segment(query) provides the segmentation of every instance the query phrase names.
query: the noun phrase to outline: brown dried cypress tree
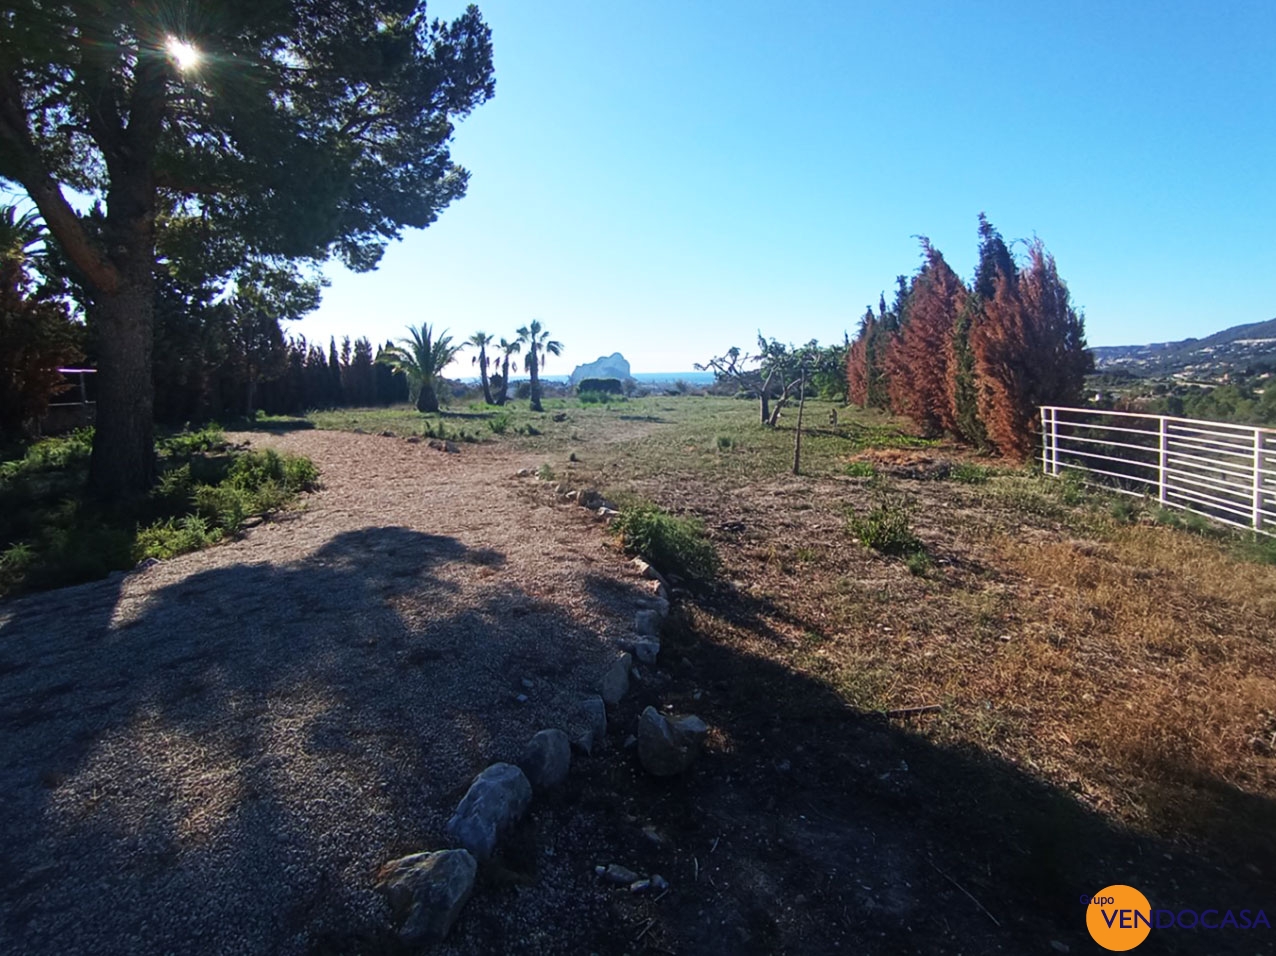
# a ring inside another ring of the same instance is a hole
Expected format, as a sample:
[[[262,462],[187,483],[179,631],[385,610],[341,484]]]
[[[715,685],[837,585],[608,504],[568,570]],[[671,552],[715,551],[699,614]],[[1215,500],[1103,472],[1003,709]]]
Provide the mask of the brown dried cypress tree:
[[[1029,245],[1029,259],[1017,282],[1003,274],[996,279],[994,296],[984,303],[983,319],[970,330],[970,344],[975,357],[979,411],[990,440],[1002,454],[1023,460],[1032,454],[1040,428],[1038,406],[1045,404],[1075,404],[1081,399],[1085,375],[1092,369],[1092,358],[1085,345],[1083,317],[1072,307],[1067,286],[1059,276],[1054,259],[1037,239]]]
[[[952,343],[957,320],[964,306],[968,292],[964,284],[929,241],[924,236],[921,241],[926,261],[914,284],[908,300],[907,316],[884,355],[892,412],[909,416],[928,434],[957,431],[957,415],[950,395],[948,367],[952,359]]]
[[[869,359],[869,346],[877,331],[877,321],[871,306],[862,319],[856,338],[847,350],[846,371],[848,390],[848,401],[862,407],[867,407],[869,403],[870,382],[872,375]]]

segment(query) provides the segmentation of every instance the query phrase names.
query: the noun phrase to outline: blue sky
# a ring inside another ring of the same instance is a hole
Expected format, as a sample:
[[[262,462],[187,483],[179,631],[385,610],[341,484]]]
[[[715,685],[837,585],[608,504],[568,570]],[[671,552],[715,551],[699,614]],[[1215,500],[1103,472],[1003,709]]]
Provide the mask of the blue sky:
[[[536,316],[566,345],[551,374],[616,350],[638,371],[682,371],[733,344],[749,346],[758,330],[785,341],[840,340],[879,293],[920,263],[916,235],[927,234],[962,276],[973,272],[981,209],[1009,240],[1039,235],[1056,257],[1095,346],[1175,339],[1276,317],[1276,2],[891,2],[542,2],[479,0],[493,33],[497,96],[459,126],[452,154],[473,173],[468,195],[430,227],[391,247],[377,272],[355,276],[333,266],[322,309],[291,328],[312,339],[345,334],[398,338],[406,324],[432,321],[463,338],[479,329],[502,336]],[[452,16],[464,5],[438,2],[431,15]]]

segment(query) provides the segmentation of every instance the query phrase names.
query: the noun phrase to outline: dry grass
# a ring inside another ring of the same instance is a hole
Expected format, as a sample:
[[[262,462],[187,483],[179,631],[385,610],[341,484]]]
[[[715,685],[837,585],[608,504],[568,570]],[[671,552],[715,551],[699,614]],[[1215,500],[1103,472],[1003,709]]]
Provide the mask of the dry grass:
[[[1076,487],[1019,470],[996,470],[976,484],[942,479],[963,453],[950,447],[901,448],[887,422],[862,425],[844,411],[802,479],[780,477],[792,432],[760,430],[730,403],[708,403],[703,422],[672,416],[677,426],[609,449],[611,461],[598,469],[611,486],[703,519],[714,534],[735,591],[695,611],[695,629],[709,639],[782,662],[830,686],[848,704],[868,712],[937,702],[944,711],[915,721],[915,732],[944,747],[971,748],[1007,760],[1123,824],[1171,838],[1271,842],[1270,811],[1260,798],[1276,788],[1276,652],[1271,633],[1276,614],[1276,567],[1245,560],[1236,542],[1209,539],[1171,528],[1129,524],[1130,513]],[[847,529],[846,514],[863,516],[883,497],[902,502],[932,564],[911,575],[903,559],[862,547]],[[733,433],[735,462],[714,464],[703,433]],[[849,460],[872,461],[875,477],[845,477]],[[865,436],[882,438],[884,448],[867,445]]]

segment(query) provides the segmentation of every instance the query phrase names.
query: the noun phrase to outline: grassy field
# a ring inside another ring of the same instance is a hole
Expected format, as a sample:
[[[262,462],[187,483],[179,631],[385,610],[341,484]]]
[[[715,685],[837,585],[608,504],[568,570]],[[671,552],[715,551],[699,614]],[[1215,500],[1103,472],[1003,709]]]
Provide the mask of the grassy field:
[[[719,581],[688,605],[687,625],[698,637],[767,658],[817,681],[858,712],[882,712],[921,705],[940,708],[910,722],[912,732],[945,747],[972,748],[1012,763],[1121,824],[1177,839],[1276,849],[1276,818],[1260,796],[1276,790],[1276,571],[1273,547],[1126,499],[1119,499],[911,434],[905,423],[823,402],[807,402],[800,475],[791,475],[796,410],[786,410],[778,429],[761,428],[753,402],[680,395],[587,406],[573,400],[548,400],[543,415],[527,411],[524,401],[502,410],[467,406],[429,417],[410,410],[342,410],[309,415],[313,427],[468,437],[541,455],[550,473],[574,486],[594,486],[621,504],[647,501],[702,522],[723,561]]]

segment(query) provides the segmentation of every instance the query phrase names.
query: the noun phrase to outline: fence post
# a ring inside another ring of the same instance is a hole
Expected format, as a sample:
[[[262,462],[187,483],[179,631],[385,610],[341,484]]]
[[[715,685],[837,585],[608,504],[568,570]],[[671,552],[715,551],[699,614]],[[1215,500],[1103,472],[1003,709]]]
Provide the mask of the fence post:
[[[1058,407],[1052,407],[1051,414],[1051,437],[1052,459],[1052,475],[1057,477],[1060,473],[1059,464],[1059,444],[1058,421]]]
[[[1167,501],[1167,493],[1168,477],[1167,473],[1168,461],[1168,419],[1163,416],[1159,420],[1159,501],[1163,506]]]
[[[1260,429],[1255,429],[1254,436],[1254,452],[1253,501],[1253,527],[1256,532],[1262,530],[1262,488],[1264,448],[1264,441],[1265,433]]]
[[[1042,436],[1042,474],[1050,474],[1049,462],[1050,460],[1049,453],[1049,431],[1048,426],[1049,410],[1049,406],[1041,406]]]

